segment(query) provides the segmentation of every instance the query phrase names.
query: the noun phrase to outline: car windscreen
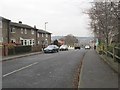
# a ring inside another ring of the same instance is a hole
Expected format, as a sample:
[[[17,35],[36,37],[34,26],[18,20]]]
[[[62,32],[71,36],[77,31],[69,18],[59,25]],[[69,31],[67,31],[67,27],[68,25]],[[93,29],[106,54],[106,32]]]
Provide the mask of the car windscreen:
[[[46,48],[54,48],[54,46],[52,45],[50,45]]]

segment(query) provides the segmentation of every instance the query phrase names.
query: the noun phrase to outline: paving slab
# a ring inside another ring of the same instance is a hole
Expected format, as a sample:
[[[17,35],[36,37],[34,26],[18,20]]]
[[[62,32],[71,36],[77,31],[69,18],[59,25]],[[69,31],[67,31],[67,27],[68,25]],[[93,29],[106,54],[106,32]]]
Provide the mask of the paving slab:
[[[118,88],[118,73],[117,73],[108,66],[97,53],[96,51],[92,50],[88,50],[83,60],[83,64],[81,70],[79,84],[78,88]]]

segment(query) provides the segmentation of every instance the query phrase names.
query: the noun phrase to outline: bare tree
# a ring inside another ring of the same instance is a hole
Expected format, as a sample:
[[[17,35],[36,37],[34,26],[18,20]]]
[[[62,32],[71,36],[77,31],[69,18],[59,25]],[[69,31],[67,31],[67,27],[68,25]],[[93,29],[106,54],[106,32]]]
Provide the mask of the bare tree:
[[[111,41],[111,37],[112,38],[116,35],[120,36],[118,34],[119,29],[118,28],[118,15],[119,17],[118,12],[118,3],[112,2],[94,2],[93,6],[92,7],[88,12],[89,15],[91,20],[91,24],[89,25],[91,25],[91,29],[92,29],[96,37],[98,37],[99,41],[102,42],[106,43],[106,45],[109,45]]]
[[[78,39],[74,36],[71,34],[68,35],[62,38],[65,42],[66,45],[70,46],[74,46],[75,43],[78,43]]]

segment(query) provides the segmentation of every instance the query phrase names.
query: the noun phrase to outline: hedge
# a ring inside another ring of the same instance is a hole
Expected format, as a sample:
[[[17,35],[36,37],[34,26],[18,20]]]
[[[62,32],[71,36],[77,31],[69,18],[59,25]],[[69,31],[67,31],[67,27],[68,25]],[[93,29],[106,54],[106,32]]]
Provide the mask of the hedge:
[[[8,51],[8,55],[11,55],[24,53],[31,52],[32,46],[14,46],[14,48],[9,48]]]

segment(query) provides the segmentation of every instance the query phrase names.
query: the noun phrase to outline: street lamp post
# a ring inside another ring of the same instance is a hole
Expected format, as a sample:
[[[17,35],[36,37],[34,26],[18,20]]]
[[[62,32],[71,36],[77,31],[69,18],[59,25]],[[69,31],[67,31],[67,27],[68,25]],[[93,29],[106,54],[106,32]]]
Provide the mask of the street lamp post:
[[[48,45],[48,41],[46,37],[46,24],[48,24],[48,22],[45,22],[45,45]]]
[[[45,22],[45,32],[46,30],[46,24],[49,22]]]

